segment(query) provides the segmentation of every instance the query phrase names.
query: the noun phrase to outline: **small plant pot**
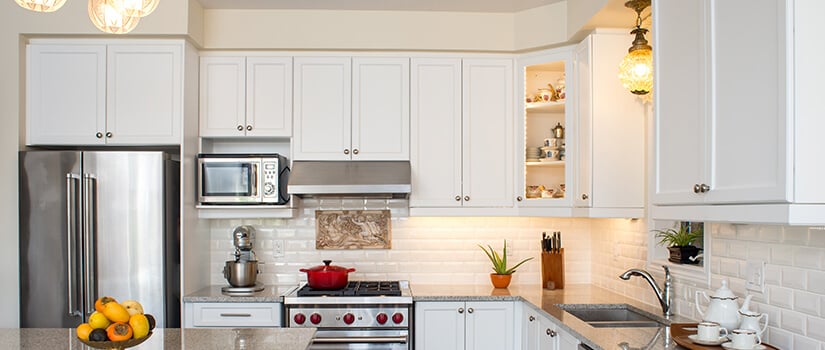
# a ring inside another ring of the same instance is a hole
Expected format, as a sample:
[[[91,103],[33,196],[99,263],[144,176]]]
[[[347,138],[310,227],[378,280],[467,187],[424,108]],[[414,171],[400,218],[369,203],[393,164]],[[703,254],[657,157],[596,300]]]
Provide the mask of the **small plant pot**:
[[[699,260],[693,261],[690,260],[690,257],[694,257],[699,254],[700,248],[693,246],[672,246],[668,248],[670,255],[668,260],[675,263],[684,264],[698,264]]]
[[[512,274],[498,274],[492,273],[491,272],[490,277],[492,283],[495,288],[507,288],[511,282]]]

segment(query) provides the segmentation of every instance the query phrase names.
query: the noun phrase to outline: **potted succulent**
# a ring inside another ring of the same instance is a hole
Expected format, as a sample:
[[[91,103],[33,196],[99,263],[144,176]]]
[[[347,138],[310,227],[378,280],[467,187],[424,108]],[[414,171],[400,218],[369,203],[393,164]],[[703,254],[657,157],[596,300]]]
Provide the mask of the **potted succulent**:
[[[696,227],[689,224],[680,224],[678,229],[671,228],[660,230],[653,230],[659,240],[659,244],[668,248],[669,252],[669,261],[681,264],[696,264],[699,260],[692,260],[689,258],[697,256],[701,249],[692,244],[703,237],[703,230],[701,226]]]
[[[500,256],[489,244],[486,248],[480,245],[479,246],[485,253],[493,264],[492,268],[494,272],[490,274],[491,281],[495,288],[507,288],[510,283],[512,275],[516,270],[516,269],[526,262],[534,258],[531,257],[524,259],[512,267],[508,268],[507,265],[507,255],[506,240],[504,240],[503,252]]]

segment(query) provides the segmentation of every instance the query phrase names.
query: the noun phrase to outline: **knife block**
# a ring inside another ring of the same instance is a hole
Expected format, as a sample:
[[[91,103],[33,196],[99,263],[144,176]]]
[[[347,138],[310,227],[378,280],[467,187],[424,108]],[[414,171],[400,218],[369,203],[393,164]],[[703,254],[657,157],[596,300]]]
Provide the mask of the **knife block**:
[[[541,252],[542,283],[542,287],[546,289],[564,289],[564,248],[560,248],[559,252]],[[548,288],[549,286],[548,282],[552,282],[552,288]]]

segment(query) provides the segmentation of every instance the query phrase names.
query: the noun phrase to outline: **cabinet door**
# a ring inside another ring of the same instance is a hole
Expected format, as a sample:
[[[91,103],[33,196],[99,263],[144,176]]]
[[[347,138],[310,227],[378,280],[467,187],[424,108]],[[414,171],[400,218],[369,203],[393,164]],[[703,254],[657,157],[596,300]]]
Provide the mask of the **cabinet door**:
[[[463,192],[464,206],[481,207],[512,207],[513,203],[513,76],[513,62],[509,59],[464,59],[463,64],[463,138]]]
[[[293,157],[297,160],[349,160],[351,156],[351,59],[347,57],[297,57],[294,61],[294,116]]]
[[[245,57],[202,57],[200,61],[200,118],[200,137],[222,137],[243,136],[246,124],[245,117]]]
[[[586,37],[574,50],[575,107],[577,118],[577,143],[573,146],[577,147],[575,174],[576,183],[573,188],[577,191],[571,193],[574,205],[578,207],[590,207],[594,197],[601,194],[594,194],[593,187],[593,177],[597,175],[593,171],[594,135],[594,111],[595,107],[593,89],[595,74],[592,70],[594,65],[593,58],[593,35]],[[612,73],[609,78],[618,81]],[[615,71],[615,61],[613,65]]]
[[[539,350],[539,321],[537,317],[535,312],[529,311],[529,307],[524,307],[525,310],[523,323],[524,327],[522,334],[523,350]]]
[[[466,302],[466,350],[491,350],[510,349],[514,347],[514,302]]]
[[[705,1],[654,1],[652,11],[654,48],[654,108],[655,120],[654,159],[655,163],[653,204],[699,203],[703,198],[693,192],[694,185],[703,183],[705,176],[705,163],[707,155],[704,118],[708,113],[710,86],[707,64],[709,52],[706,48],[705,13]]]
[[[412,192],[410,196],[410,207],[454,207],[461,206],[462,191],[461,186],[462,145],[461,104],[461,59],[436,59],[422,58],[412,59],[411,90],[411,152]]]
[[[288,137],[292,135],[292,59],[288,57],[247,57],[246,62],[246,135],[253,136]]]
[[[102,45],[29,45],[28,49],[27,66],[27,145],[91,145],[104,143],[106,103],[106,47]],[[95,137],[100,132],[101,138]]]
[[[182,45],[109,45],[107,56],[108,63],[107,82],[107,144],[155,144],[172,145],[181,143],[180,129],[183,110],[182,105]]]
[[[787,103],[786,68],[786,35],[790,29],[786,28],[786,0],[761,0],[757,1],[737,0],[711,0],[710,49],[712,53],[712,111],[709,115],[710,125],[706,132],[710,137],[711,156],[708,160],[710,167],[706,182],[711,190],[704,194],[706,203],[728,203],[785,202],[790,200],[787,171],[792,168],[787,155],[789,121]],[[743,5],[748,8],[748,16],[740,16]]]
[[[558,337],[558,350],[577,350],[579,347],[580,341],[576,338],[570,334],[561,329],[557,329]]]
[[[466,311],[464,302],[417,302],[415,308],[415,348],[418,350],[465,350],[465,315]]]
[[[409,58],[353,58],[352,133],[352,158],[359,160],[409,160],[410,136]]]
[[[555,350],[559,349],[559,336],[556,324],[552,322],[545,317],[539,317],[538,320],[539,325],[538,336],[539,340],[538,341],[539,346],[538,347],[539,350]]]

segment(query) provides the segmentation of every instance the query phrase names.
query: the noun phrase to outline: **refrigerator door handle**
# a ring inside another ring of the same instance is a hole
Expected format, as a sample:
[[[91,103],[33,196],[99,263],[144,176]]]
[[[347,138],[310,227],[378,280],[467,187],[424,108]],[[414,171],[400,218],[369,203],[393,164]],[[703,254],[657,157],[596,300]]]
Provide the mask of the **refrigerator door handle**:
[[[68,314],[70,316],[77,316],[81,309],[75,304],[77,287],[75,283],[76,260],[77,234],[78,223],[77,202],[77,185],[81,176],[71,173],[66,173],[67,223],[67,274]]]
[[[97,219],[97,206],[96,204],[97,182],[95,178],[92,174],[85,173],[84,176],[84,197],[83,201],[84,211],[84,237],[85,279],[85,296],[86,312],[90,314],[95,311],[94,304],[97,297],[96,274],[96,261],[95,253],[96,249]]]

